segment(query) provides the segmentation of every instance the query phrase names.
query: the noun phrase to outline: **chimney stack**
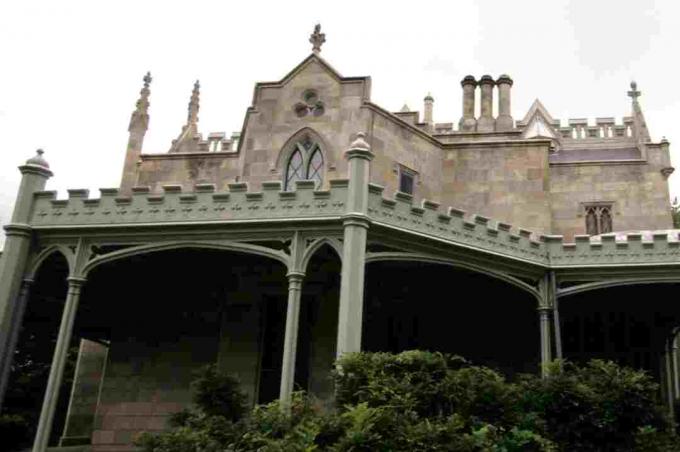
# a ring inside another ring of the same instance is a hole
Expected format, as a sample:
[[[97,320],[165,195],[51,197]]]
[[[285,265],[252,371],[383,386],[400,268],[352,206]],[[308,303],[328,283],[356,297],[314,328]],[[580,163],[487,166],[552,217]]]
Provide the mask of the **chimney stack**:
[[[427,125],[429,130],[434,130],[433,113],[433,107],[434,99],[429,92],[424,99],[424,121]]]
[[[495,121],[493,117],[493,88],[495,84],[493,78],[489,75],[483,75],[479,82],[481,89],[481,113],[477,123],[477,131],[482,132],[491,132],[495,130]]]
[[[513,119],[510,112],[511,106],[511,88],[513,84],[513,80],[508,75],[504,74],[497,79],[496,83],[498,87],[498,116],[496,120],[496,131],[508,131],[513,129]]]
[[[463,114],[459,122],[459,131],[476,131],[477,122],[475,118],[475,90],[477,83],[473,75],[468,75],[460,82],[463,89],[463,99],[462,108]]]

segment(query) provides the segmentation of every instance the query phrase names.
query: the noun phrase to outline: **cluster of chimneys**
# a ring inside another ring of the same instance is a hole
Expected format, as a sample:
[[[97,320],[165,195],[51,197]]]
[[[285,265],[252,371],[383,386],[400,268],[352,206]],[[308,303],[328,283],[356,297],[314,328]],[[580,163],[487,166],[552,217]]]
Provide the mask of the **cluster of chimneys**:
[[[508,131],[513,129],[513,119],[510,112],[511,104],[511,95],[510,91],[514,81],[508,75],[502,74],[495,82],[490,75],[483,75],[478,82],[472,75],[465,76],[461,83],[463,90],[462,116],[459,122],[459,130],[463,132],[481,132]],[[424,100],[424,116],[423,121],[430,129],[434,128],[433,117],[433,98],[429,93]],[[481,92],[480,97],[481,101],[480,116],[475,119],[475,91],[479,85]],[[496,85],[498,92],[498,116],[493,118],[493,89]]]
[[[491,132],[496,131],[507,131],[513,129],[513,119],[510,113],[511,99],[510,89],[514,81],[507,75],[503,74],[495,82],[490,75],[483,75],[478,82],[472,75],[465,76],[461,83],[463,90],[462,116],[459,123],[459,131],[465,131]],[[479,118],[475,119],[475,90],[478,85],[481,91],[481,105]],[[496,85],[498,92],[498,118],[493,118],[493,89]]]

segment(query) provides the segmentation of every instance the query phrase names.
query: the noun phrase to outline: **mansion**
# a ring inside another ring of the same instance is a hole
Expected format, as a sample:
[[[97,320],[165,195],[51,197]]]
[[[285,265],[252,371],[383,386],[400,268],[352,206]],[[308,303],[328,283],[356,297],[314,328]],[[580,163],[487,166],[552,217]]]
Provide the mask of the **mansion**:
[[[164,152],[148,153],[143,146],[151,112],[151,74],[146,75],[131,118],[120,187],[101,189],[97,197],[82,189],[69,190],[67,200],[44,188],[52,173],[42,151],[19,167],[22,177],[0,264],[0,401],[9,384],[12,355],[23,339],[22,325],[58,318],[58,334],[33,451],[45,452],[53,436],[62,450],[104,452],[135,450],[131,442],[138,432],[165,430],[169,416],[189,405],[192,371],[210,362],[238,376],[252,404],[280,399],[285,407],[294,390],[306,390],[325,402],[333,399],[330,372],[338,355],[363,350],[396,352],[417,348],[454,353],[508,374],[540,372],[556,357],[578,362],[597,357],[648,370],[660,383],[669,411],[680,394],[677,344],[680,310],[672,295],[680,282],[680,243],[671,218],[668,179],[672,172],[668,141],[652,142],[634,81],[630,86],[631,109],[624,118],[558,119],[537,99],[523,118],[512,118],[512,77],[463,76],[461,116],[451,123],[434,123],[435,98],[427,94],[421,112],[405,107],[394,113],[372,102],[370,76],[343,76],[320,55],[325,38],[318,25],[310,38],[312,53],[278,81],[256,83],[240,132],[203,134],[199,129],[200,83],[193,84],[186,122]],[[80,346],[71,392],[60,394],[69,347]]]

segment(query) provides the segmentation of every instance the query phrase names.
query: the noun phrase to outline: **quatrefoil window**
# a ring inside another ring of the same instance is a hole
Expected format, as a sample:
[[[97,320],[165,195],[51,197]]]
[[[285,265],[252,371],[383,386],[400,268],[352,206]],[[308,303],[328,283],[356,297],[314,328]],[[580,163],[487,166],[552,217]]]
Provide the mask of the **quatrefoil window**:
[[[324,103],[320,99],[317,90],[309,89],[302,94],[302,102],[298,102],[294,107],[294,110],[297,116],[302,118],[308,115],[320,116],[325,112]]]

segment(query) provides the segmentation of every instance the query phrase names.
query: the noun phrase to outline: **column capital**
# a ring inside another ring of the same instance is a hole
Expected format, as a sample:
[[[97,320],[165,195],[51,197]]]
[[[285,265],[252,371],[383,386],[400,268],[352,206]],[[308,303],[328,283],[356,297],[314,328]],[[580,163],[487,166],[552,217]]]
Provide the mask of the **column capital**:
[[[343,222],[343,226],[353,225],[362,227],[368,229],[371,223],[371,219],[368,215],[358,212],[350,212],[343,215],[342,218]]]
[[[68,277],[67,278],[67,283],[68,281],[70,287],[81,287],[87,282],[87,278],[81,277],[70,276]]]
[[[27,224],[17,223],[11,223],[3,226],[7,237],[11,236],[30,237],[32,232],[31,226]]]
[[[302,271],[290,270],[286,275],[287,279],[288,278],[289,282],[296,281],[302,281],[306,275],[306,273]]]
[[[553,310],[554,309],[552,306],[548,306],[542,305],[537,308],[537,311],[541,314],[550,314]]]

